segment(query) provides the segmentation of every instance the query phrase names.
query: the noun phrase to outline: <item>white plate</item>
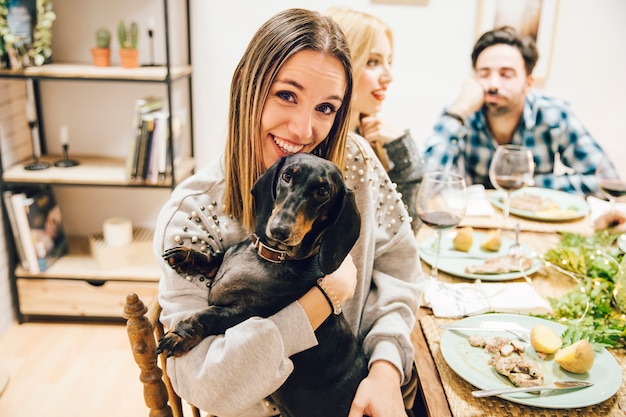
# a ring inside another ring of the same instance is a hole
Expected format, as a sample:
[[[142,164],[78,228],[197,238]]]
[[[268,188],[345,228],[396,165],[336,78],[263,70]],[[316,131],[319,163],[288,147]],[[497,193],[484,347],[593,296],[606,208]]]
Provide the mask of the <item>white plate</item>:
[[[511,193],[511,198],[524,193],[534,195],[551,200],[559,205],[560,210],[557,214],[553,211],[534,211],[522,210],[511,207],[510,214],[520,217],[535,220],[556,222],[559,221],[567,221],[581,218],[587,215],[590,210],[586,201],[578,195],[556,190],[532,187],[528,187]],[[502,210],[504,207],[503,200],[504,192],[498,191],[491,195],[491,203],[498,208]]]
[[[438,266],[438,270],[459,277],[471,279],[480,279],[484,281],[500,281],[516,279],[535,273],[541,266],[541,261],[534,256],[532,250],[527,246],[521,244],[525,257],[533,257],[533,263],[531,267],[523,272],[513,272],[501,274],[479,274],[467,273],[465,270],[467,266],[483,263],[487,258],[502,256],[508,254],[510,246],[514,244],[514,240],[503,237],[501,246],[499,251],[493,252],[483,250],[479,247],[487,235],[485,233],[473,232],[473,244],[468,252],[455,251],[452,242],[456,232],[452,232],[442,236]],[[436,236],[423,240],[419,246],[420,254],[420,258],[427,263],[432,266],[435,258],[435,252]],[[476,256],[474,259],[470,256]]]
[[[595,352],[595,360],[592,369],[584,374],[574,374],[563,370],[553,360],[553,354],[545,360],[539,359],[532,347],[528,345],[524,355],[538,363],[543,372],[545,385],[560,380],[578,380],[591,382],[595,385],[584,389],[569,391],[548,391],[541,395],[530,393],[506,394],[499,397],[512,402],[537,407],[563,409],[585,407],[600,403],[611,397],[619,390],[622,378],[621,369],[614,357],[604,348]],[[513,387],[507,378],[497,373],[488,363],[490,356],[483,348],[471,347],[466,338],[473,334],[484,334],[476,331],[463,332],[447,330],[441,337],[440,350],[446,363],[462,378],[479,389],[492,389]],[[520,326],[529,330],[536,324],[545,324],[560,334],[565,330],[565,326],[551,321],[531,316],[507,314],[488,314],[466,318],[454,324],[476,327],[493,327]],[[488,336],[497,336],[512,337],[507,332],[483,332]]]

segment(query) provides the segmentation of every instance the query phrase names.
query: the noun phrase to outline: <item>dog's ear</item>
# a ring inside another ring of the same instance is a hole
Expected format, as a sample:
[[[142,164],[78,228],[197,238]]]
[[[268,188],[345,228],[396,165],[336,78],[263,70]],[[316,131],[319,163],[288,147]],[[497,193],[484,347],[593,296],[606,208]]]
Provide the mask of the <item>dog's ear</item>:
[[[348,188],[344,186],[344,195],[339,212],[334,222],[325,233],[325,237],[321,245],[319,255],[319,264],[321,271],[325,274],[331,273],[339,267],[356,242],[360,234],[361,218],[356,203],[354,193]]]
[[[264,223],[270,215],[272,210],[273,210],[276,196],[276,185],[277,177],[284,164],[284,158],[281,158],[263,173],[255,182],[251,190],[254,200],[255,214],[257,225],[262,218]],[[272,190],[270,195],[267,190]]]

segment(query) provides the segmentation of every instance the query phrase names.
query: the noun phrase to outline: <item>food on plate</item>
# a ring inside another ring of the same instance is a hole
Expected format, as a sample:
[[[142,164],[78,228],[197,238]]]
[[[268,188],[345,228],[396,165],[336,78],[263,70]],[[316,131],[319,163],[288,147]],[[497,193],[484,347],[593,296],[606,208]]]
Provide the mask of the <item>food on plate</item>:
[[[579,374],[588,372],[592,367],[594,363],[595,357],[592,346],[586,339],[582,339],[557,351],[554,357],[555,362],[559,364],[564,369],[570,372]]]
[[[490,258],[482,263],[469,265],[465,269],[465,273],[478,274],[484,274],[488,275],[495,274],[501,274],[513,272],[520,272],[529,269],[532,265],[533,261],[529,258],[516,256],[517,255],[504,255],[498,257]]]
[[[538,365],[532,360],[526,357],[518,356],[511,356],[507,357],[497,357],[492,364],[498,373],[505,376],[517,387],[529,387],[542,385],[544,380],[543,375]]]
[[[577,215],[578,211],[577,210],[571,209],[566,210],[562,209],[550,209],[548,210],[541,210],[536,213],[537,215],[542,216],[548,218],[566,218]]]
[[[468,337],[468,341],[472,347],[482,347],[488,353],[492,355],[488,363],[495,368],[497,372],[506,377],[517,387],[524,387],[537,386],[543,384],[543,375],[538,365],[532,360],[523,356],[525,349],[525,345],[520,341],[498,336],[494,337],[485,337],[479,334],[475,334]]]
[[[462,251],[466,252],[469,251],[473,244],[473,227],[464,227],[459,229],[458,229],[456,234],[453,240],[453,246],[455,250]]]
[[[537,324],[531,329],[530,336],[531,344],[536,351],[542,353],[551,354],[557,351],[562,345],[562,340],[559,334],[549,327],[542,324]]]
[[[511,197],[510,203],[510,207],[515,209],[534,212],[561,209],[558,203],[548,198],[530,193],[520,193]]]
[[[525,350],[525,345],[519,341],[497,336],[495,337],[485,337],[479,334],[468,336],[468,341],[472,347],[483,347],[486,352],[503,356],[509,356],[514,353],[523,353]]]
[[[487,233],[481,245],[481,249],[495,252],[499,251],[501,246],[501,239],[500,230],[492,230]]]

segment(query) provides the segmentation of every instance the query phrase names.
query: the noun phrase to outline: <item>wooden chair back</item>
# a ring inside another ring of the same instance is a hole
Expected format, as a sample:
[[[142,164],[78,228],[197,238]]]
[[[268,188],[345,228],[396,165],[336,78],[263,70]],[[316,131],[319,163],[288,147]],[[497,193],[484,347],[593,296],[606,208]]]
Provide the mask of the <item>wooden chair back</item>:
[[[124,308],[124,316],[127,320],[127,331],[134,359],[140,369],[139,379],[144,384],[144,399],[149,411],[149,417],[184,417],[182,400],[174,391],[166,371],[166,354],[156,355],[156,349],[157,341],[164,335],[164,328],[159,319],[161,308],[155,296],[147,308],[136,293],[128,293]],[[200,410],[189,403],[192,417],[200,417]]]

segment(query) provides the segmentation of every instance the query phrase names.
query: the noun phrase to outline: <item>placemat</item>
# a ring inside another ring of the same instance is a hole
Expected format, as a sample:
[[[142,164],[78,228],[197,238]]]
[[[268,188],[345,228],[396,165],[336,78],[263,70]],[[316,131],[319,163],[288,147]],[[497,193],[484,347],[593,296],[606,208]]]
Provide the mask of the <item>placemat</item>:
[[[510,402],[496,397],[474,398],[471,394],[473,386],[458,376],[446,363],[439,349],[440,337],[444,330],[439,328],[438,324],[454,322],[454,320],[438,319],[432,316],[425,316],[419,320],[441,379],[443,386],[452,414],[458,417],[504,416],[509,417],[571,417],[575,416],[586,417],[592,416],[605,417],[616,417],[625,415],[618,408],[617,401],[621,395],[626,395],[626,352],[622,349],[611,349],[610,351],[619,363],[622,369],[622,384],[619,390],[614,396],[603,402],[592,406],[573,409],[551,409],[532,407]]]

